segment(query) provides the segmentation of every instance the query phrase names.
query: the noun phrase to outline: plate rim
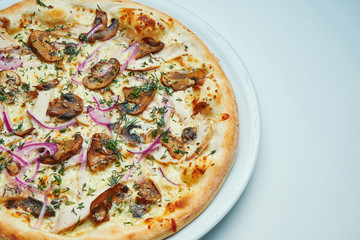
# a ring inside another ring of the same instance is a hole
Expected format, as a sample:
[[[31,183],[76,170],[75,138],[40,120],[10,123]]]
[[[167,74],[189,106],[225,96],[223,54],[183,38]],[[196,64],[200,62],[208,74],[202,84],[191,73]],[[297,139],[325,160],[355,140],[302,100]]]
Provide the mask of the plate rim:
[[[167,239],[176,240],[185,238],[190,239],[186,234],[191,231],[191,239],[199,239],[209,232],[212,229],[227,215],[237,202],[247,187],[253,173],[256,165],[260,147],[261,135],[261,111],[257,92],[251,77],[243,61],[239,55],[227,40],[215,29],[194,13],[171,0],[132,0],[132,1],[141,3],[163,12],[168,15],[177,19],[203,40],[213,54],[215,49],[210,47],[207,41],[200,36],[206,35],[201,31],[206,31],[218,39],[229,51],[228,53],[233,55],[234,58],[238,63],[241,68],[243,78],[242,82],[245,84],[247,97],[251,104],[249,106],[252,115],[251,144],[246,160],[246,168],[243,173],[240,183],[236,188],[235,192],[230,199],[227,199],[226,206],[223,206],[221,213],[212,218],[205,224],[206,228],[197,228],[197,231],[192,231],[194,227],[211,206],[213,206],[216,199],[218,199],[225,185],[230,183],[229,182],[230,175],[234,174],[234,167],[239,161],[239,149],[240,143],[238,144],[237,151],[233,164],[225,180],[214,198],[204,211],[191,222],[175,234]],[[194,19],[205,28],[200,31],[196,30],[191,24],[185,24],[184,15],[189,16]],[[22,0],[0,0],[5,6],[0,7],[2,9]],[[239,107],[239,97],[235,90],[236,84],[228,77],[232,85],[237,102]],[[179,9],[176,11],[181,11],[181,17],[177,14],[174,15],[173,9]],[[229,76],[221,62],[220,63],[226,75]],[[218,55],[214,55],[221,60],[222,58]],[[167,5],[170,5],[170,11]],[[242,136],[240,132],[238,136]]]

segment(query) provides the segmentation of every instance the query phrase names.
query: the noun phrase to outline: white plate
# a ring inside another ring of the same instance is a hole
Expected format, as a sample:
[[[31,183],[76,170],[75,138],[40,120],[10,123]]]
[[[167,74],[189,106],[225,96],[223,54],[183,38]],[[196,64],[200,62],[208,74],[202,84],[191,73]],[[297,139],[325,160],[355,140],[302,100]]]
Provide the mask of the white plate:
[[[156,9],[160,10],[177,19],[184,24],[198,36],[202,39],[219,60],[224,71],[232,84],[238,104],[240,131],[238,151],[234,164],[222,187],[210,205],[206,208],[204,212],[186,227],[168,239],[174,240],[191,239],[199,239],[214,227],[232,208],[243,192],[249,180],[254,168],[258,152],[260,137],[260,113],[259,106],[255,90],[245,66],[233,49],[222,36],[219,35],[216,31],[195,15],[178,5],[167,0],[138,0],[138,2],[143,3]],[[4,8],[18,1],[10,0],[0,0],[0,6]]]

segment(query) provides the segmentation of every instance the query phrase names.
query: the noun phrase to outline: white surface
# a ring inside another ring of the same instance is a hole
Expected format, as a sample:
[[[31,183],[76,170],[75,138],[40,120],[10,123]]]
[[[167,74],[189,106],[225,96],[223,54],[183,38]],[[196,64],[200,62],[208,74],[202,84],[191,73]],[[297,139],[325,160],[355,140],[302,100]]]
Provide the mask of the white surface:
[[[260,103],[262,118],[262,136],[259,157],[254,173],[246,190],[232,210],[214,229],[204,236],[202,240],[233,239],[249,240],[346,239],[360,240],[360,149],[359,145],[360,123],[360,1],[305,0],[301,1],[233,0],[212,1],[206,0],[181,0],[182,5],[202,18],[228,40],[238,53],[247,67],[256,88]]]

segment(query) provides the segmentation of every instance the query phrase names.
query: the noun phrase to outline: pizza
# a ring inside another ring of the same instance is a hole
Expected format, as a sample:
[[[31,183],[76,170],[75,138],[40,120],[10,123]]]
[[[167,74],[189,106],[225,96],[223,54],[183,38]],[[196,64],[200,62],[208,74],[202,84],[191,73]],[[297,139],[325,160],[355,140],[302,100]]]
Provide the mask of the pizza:
[[[221,186],[234,161],[238,140],[238,112],[233,90],[217,59],[199,38],[177,20],[159,11],[144,5],[126,0],[43,0],[25,0],[0,11],[0,228],[0,239],[162,239],[178,232],[198,216],[210,203]]]

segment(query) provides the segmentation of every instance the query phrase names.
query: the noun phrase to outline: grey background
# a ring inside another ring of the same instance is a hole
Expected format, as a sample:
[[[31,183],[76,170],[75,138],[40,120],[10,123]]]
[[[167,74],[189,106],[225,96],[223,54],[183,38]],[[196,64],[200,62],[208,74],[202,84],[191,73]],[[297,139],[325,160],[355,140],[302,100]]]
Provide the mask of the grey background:
[[[212,230],[202,240],[223,239],[240,239],[244,240],[271,239],[281,240],[290,239],[360,239],[360,149],[359,145],[360,127],[360,1],[306,0],[301,1],[231,0],[214,1],[204,0],[182,0],[180,4],[203,19],[229,41],[245,63],[256,87],[262,112],[262,138],[258,161],[253,175],[246,190],[227,216]]]

